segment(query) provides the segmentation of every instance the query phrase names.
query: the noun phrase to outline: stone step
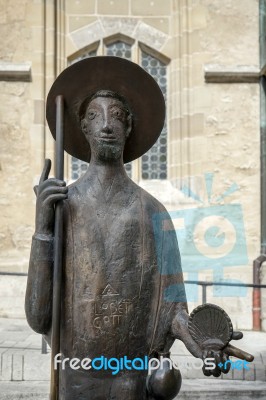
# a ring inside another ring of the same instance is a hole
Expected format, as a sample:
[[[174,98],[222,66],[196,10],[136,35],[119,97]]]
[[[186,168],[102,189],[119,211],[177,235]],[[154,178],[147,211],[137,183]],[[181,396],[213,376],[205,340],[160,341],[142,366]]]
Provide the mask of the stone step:
[[[32,382],[1,382],[0,400],[19,400],[24,399],[45,400],[49,400],[49,382],[37,381]]]
[[[255,382],[239,381],[235,382],[228,380],[216,380],[213,377],[213,382],[210,383],[210,379],[190,379],[188,380],[184,379],[181,390],[179,394],[176,398],[176,400],[251,400],[255,399],[266,400],[266,382]]]
[[[261,382],[238,382],[237,384],[230,381],[220,381],[211,385],[207,379],[196,379],[192,380],[184,380],[179,394],[175,400],[251,400],[255,399],[264,400],[266,399],[266,384]],[[37,381],[33,382],[1,382],[0,400],[20,400],[24,399],[45,400],[49,400],[49,382]]]

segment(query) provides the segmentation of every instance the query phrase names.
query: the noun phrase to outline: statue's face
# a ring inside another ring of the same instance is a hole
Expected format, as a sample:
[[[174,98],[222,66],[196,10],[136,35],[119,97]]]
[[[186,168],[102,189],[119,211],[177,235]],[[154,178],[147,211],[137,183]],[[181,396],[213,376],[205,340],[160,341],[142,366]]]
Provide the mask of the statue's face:
[[[131,129],[131,118],[120,100],[110,97],[95,97],[88,105],[84,119],[81,122],[82,129],[90,145],[92,154],[93,154],[98,158],[104,160],[115,160],[120,158],[123,152],[125,143]]]

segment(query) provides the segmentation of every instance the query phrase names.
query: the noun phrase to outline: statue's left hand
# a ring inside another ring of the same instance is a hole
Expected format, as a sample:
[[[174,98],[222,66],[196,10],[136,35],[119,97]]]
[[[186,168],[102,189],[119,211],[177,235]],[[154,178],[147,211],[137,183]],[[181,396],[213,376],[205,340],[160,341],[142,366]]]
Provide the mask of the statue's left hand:
[[[228,359],[229,361],[229,356],[233,356],[245,361],[249,362],[253,361],[254,357],[250,354],[229,344],[225,348],[221,349],[212,344],[208,344],[208,346],[202,347],[194,340],[190,334],[188,327],[188,322],[189,316],[183,308],[175,317],[172,323],[172,333],[175,338],[181,340],[192,355],[203,360],[207,358],[211,358],[215,359],[216,368],[212,370],[208,370],[203,366],[203,371],[204,375],[208,376],[212,375],[216,377],[220,376],[222,372],[223,373],[228,373],[230,369],[230,363],[225,364]],[[240,340],[243,336],[242,332],[238,332],[234,331],[232,335],[231,340]]]
[[[229,356],[233,356],[240,359],[248,362],[252,362],[254,360],[254,356],[230,344],[229,343],[226,347],[220,350],[218,349],[216,350],[212,348],[205,347],[202,352],[202,359],[211,358],[215,359],[216,368],[212,370],[207,370],[204,364],[203,368],[203,372],[205,376],[209,376],[214,375],[212,376],[219,377],[223,373],[228,373],[230,369],[231,364],[230,362],[226,363],[229,359]],[[238,331],[234,331],[231,340],[239,340],[243,338],[243,333]]]

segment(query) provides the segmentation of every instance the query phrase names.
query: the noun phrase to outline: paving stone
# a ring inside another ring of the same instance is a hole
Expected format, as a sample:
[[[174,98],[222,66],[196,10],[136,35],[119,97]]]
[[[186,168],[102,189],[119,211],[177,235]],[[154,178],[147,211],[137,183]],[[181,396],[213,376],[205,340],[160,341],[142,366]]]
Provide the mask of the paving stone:
[[[12,357],[12,369],[11,380],[14,381],[22,381],[23,379],[24,361],[24,357],[23,355],[15,354]]]
[[[236,380],[243,380],[244,378],[244,371],[242,370],[234,369],[233,372],[233,379]]]
[[[9,348],[11,348],[15,346],[17,342],[16,340],[6,340],[2,343],[2,347]]]
[[[29,337],[29,333],[27,332],[20,332],[8,331],[6,332],[1,332],[0,335],[0,339],[1,343],[0,344],[2,344],[2,342],[7,340],[8,341],[12,336],[12,340],[17,341],[23,341],[25,340]]]
[[[244,379],[247,381],[255,381],[255,370],[253,365],[249,370],[244,369]]]
[[[2,354],[1,357],[1,369],[0,380],[5,381],[10,381],[12,378],[12,354]]]
[[[49,354],[45,355],[40,354],[42,353],[37,353],[34,351],[27,351],[24,357],[24,380],[27,381],[45,381],[50,379],[50,356]]]
[[[266,381],[266,367],[263,365],[256,365],[255,368],[255,380],[258,381]]]
[[[1,355],[7,352],[8,349],[5,347],[1,347],[0,345],[0,355]]]
[[[233,380],[233,371],[231,368],[230,371],[225,375],[224,376],[222,375],[225,381],[226,380]]]
[[[21,349],[15,348],[7,348],[5,353],[2,354],[9,354],[13,355],[18,353],[21,352]]]
[[[260,354],[263,364],[266,365],[266,351],[262,351]]]

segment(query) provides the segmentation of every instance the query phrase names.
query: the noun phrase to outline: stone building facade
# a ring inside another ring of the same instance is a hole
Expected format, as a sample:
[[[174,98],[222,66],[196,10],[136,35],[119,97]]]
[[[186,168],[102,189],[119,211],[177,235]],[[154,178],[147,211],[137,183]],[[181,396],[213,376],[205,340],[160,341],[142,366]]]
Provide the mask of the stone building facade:
[[[54,159],[54,144],[45,121],[45,100],[50,87],[57,75],[68,65],[84,57],[96,55],[121,55],[138,63],[152,74],[161,86],[167,100],[167,118],[164,135],[154,150],[141,160],[134,161],[127,169],[132,178],[162,201],[172,214],[177,231],[187,229],[186,222],[191,221],[184,246],[180,238],[186,280],[212,280],[236,279],[245,283],[252,283],[252,262],[260,253],[260,109],[259,0],[59,0],[55,1],[47,0],[1,0],[0,29],[2,40],[0,46],[1,67],[0,102],[0,174],[1,180],[0,213],[0,271],[26,272],[31,239],[33,233],[35,196],[32,188],[37,182],[43,167],[44,158]],[[220,289],[209,288],[207,300],[223,306],[230,314],[236,328],[252,328],[252,292],[238,289]],[[0,282],[0,315],[21,316],[26,277],[2,276]],[[65,155],[65,176],[68,181],[75,179],[85,166]],[[201,302],[201,289],[188,285],[189,308]],[[211,215],[216,215],[220,231],[214,229]],[[213,231],[214,242],[205,235]],[[192,250],[189,234],[196,243]],[[236,252],[232,261],[231,250]]]

